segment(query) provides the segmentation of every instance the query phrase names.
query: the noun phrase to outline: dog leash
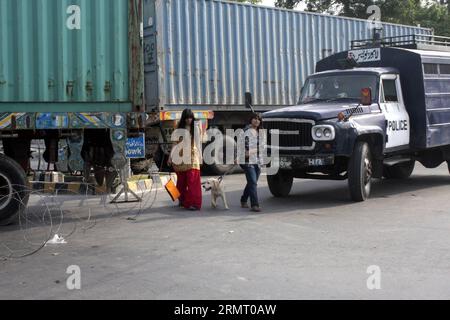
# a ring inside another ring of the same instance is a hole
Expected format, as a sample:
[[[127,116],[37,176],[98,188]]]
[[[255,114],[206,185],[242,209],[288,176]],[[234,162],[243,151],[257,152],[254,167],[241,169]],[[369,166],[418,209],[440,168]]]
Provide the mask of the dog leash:
[[[231,173],[233,171],[234,171],[237,166],[238,165],[236,165],[232,167],[221,176],[218,179],[219,182],[221,183],[225,177]],[[236,158],[235,161],[237,160]]]

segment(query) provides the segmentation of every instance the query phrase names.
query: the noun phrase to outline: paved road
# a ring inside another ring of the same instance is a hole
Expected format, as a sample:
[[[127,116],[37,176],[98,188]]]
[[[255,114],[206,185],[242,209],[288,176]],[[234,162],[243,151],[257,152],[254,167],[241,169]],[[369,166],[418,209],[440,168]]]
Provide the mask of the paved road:
[[[154,206],[143,210],[136,221],[126,220],[140,210],[136,205],[124,205],[117,207],[99,204],[98,199],[82,199],[65,198],[61,205],[64,222],[59,232],[66,235],[73,232],[67,239],[68,244],[45,247],[34,255],[21,259],[0,261],[0,299],[15,298],[24,299],[88,299],[322,299],[365,299],[450,298],[450,178],[446,166],[433,170],[418,167],[412,179],[404,181],[380,181],[375,184],[372,199],[365,203],[350,203],[345,182],[297,181],[290,197],[286,199],[275,199],[270,196],[264,177],[261,182],[260,193],[265,213],[254,215],[238,207],[240,192],[244,183],[243,175],[228,176],[226,180],[229,200],[233,205],[232,211],[212,210],[208,206],[209,196],[205,196],[205,210],[200,213],[186,212],[173,206],[163,191],[158,192]],[[0,243],[6,244],[16,253],[25,253],[37,247],[49,229],[49,222],[32,224],[39,216],[39,209],[34,209],[25,232],[28,243],[17,226],[5,229],[0,234]],[[78,265],[81,270],[81,290],[69,291],[66,286],[66,268],[71,265]],[[367,285],[367,268],[374,265],[381,269],[381,290],[368,290]],[[52,203],[49,198],[42,199],[35,196],[32,202]],[[54,228],[59,227],[57,212],[53,220]],[[0,253],[8,252],[4,247]],[[149,201],[153,195],[146,195]]]

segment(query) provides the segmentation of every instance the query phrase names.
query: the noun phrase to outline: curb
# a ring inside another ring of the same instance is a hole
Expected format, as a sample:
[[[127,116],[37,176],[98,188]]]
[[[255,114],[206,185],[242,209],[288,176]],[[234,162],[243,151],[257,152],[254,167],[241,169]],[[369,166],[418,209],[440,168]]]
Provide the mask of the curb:
[[[42,182],[30,181],[30,188],[34,191],[38,191],[42,193],[48,194],[65,195],[102,195],[106,194],[106,187],[104,186],[100,187],[93,184],[89,184],[76,182],[61,183],[49,182]]]
[[[29,186],[31,190],[47,194],[68,195],[107,195],[106,186],[101,186],[101,187],[91,183],[73,182],[56,182],[30,181]],[[176,184],[176,174],[170,174],[158,173],[156,174],[148,175],[132,176],[128,181],[128,187],[134,192],[142,192],[151,191],[156,185],[156,188],[163,188],[171,178]],[[117,189],[121,189],[119,185]]]

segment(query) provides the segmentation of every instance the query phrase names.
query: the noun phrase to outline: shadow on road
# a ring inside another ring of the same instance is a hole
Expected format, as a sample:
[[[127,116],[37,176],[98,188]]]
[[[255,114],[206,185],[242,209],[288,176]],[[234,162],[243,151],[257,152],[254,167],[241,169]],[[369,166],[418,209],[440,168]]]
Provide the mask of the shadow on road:
[[[268,187],[262,187],[258,189],[264,212],[259,215],[278,213],[284,213],[292,211],[305,210],[316,210],[330,208],[336,208],[344,206],[356,206],[367,205],[367,203],[355,203],[351,201],[347,185],[347,181],[319,181],[305,180],[302,182],[298,181],[294,186],[291,195],[285,198],[275,198],[271,195]],[[197,218],[203,216],[207,217],[222,216],[250,216],[249,210],[239,208],[239,201],[242,191],[235,191],[226,193],[231,210],[227,211],[220,208],[221,202],[219,199],[219,209],[215,210],[210,208],[210,196],[205,194],[202,212],[190,212],[177,208],[172,207],[160,208],[157,209],[158,216],[150,217],[151,212],[144,212],[137,222],[142,223],[158,220]],[[368,203],[377,199],[394,197],[406,193],[416,196],[423,190],[430,188],[450,186],[450,176],[415,176],[410,179],[404,180],[376,180],[373,185],[371,200]]]
[[[99,223],[113,218],[117,218],[132,223],[146,223],[154,221],[182,219],[220,216],[237,217],[250,217],[255,216],[247,210],[240,208],[239,202],[242,191],[238,190],[226,193],[231,210],[224,210],[220,199],[218,209],[212,209],[210,205],[210,194],[204,194],[203,208],[202,212],[192,212],[179,208],[175,204],[164,207],[141,207],[137,204],[133,207],[126,206],[122,207],[108,206],[101,208],[96,212],[93,208],[91,218],[84,214],[78,214],[74,215],[66,211],[61,218],[62,211],[54,212],[54,224],[68,224],[89,225],[94,222]],[[285,198],[274,198],[267,187],[259,187],[259,193],[261,204],[264,210],[260,215],[306,210],[315,210],[344,207],[344,206],[357,207],[363,204],[351,202],[346,181],[331,181],[297,180],[290,195]],[[450,186],[450,176],[432,175],[434,176],[416,176],[406,180],[378,180],[374,183],[370,202],[382,198],[391,198],[408,192],[413,196],[418,196],[421,191],[429,188]],[[34,215],[27,217],[30,223],[29,228],[37,227],[48,224],[39,220],[42,216]],[[0,228],[0,232],[5,233],[20,230],[22,226],[16,225]],[[37,219],[35,226],[32,222]],[[135,216],[135,220],[129,220]],[[166,192],[162,189],[161,193]]]

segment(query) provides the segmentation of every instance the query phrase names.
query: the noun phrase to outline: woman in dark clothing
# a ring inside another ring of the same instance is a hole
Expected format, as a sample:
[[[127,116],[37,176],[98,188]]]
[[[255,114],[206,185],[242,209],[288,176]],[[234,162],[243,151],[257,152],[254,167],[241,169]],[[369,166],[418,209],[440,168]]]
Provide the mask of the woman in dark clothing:
[[[241,208],[249,208],[248,201],[250,198],[251,206],[251,211],[256,212],[261,212],[257,190],[258,181],[261,174],[261,162],[259,158],[259,150],[260,146],[259,135],[259,131],[262,126],[262,120],[260,116],[254,113],[249,121],[249,125],[244,129],[245,135],[245,164],[240,165],[246,174],[247,184],[241,199]]]

